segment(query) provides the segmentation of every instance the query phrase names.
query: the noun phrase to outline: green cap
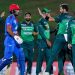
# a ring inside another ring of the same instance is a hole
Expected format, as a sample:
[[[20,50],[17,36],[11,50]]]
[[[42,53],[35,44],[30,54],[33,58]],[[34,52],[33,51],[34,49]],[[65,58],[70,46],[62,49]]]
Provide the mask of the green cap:
[[[42,12],[46,13],[50,13],[51,10],[47,9],[48,8],[43,8]]]

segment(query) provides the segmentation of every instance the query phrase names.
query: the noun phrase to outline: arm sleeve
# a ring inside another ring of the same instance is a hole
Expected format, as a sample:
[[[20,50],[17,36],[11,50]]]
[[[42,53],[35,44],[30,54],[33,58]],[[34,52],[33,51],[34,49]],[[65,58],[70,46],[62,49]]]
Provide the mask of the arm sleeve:
[[[71,22],[70,24],[71,20],[68,25],[68,43],[72,43],[72,35],[71,26]]]
[[[49,22],[45,19],[43,18],[39,20],[39,23],[45,27],[48,23]]]
[[[8,17],[6,20],[6,26],[11,25],[12,27],[12,18]]]
[[[40,24],[43,25],[44,29],[48,29],[47,25],[48,26],[49,26],[48,21],[45,20]]]
[[[39,33],[44,41],[46,42],[46,38],[47,39],[44,33],[44,31],[41,25],[39,25],[38,28]]]
[[[54,17],[56,23],[58,23],[62,20],[61,19],[59,14],[58,16]]]
[[[34,24],[34,32],[38,32],[38,25],[36,24]]]

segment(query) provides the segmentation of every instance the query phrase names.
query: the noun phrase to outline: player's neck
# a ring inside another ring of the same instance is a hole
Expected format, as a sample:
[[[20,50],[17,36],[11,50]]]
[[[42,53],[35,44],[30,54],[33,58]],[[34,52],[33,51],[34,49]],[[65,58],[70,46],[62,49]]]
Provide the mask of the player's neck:
[[[31,23],[29,22],[31,21],[26,21],[27,24]]]
[[[64,13],[68,13],[68,11],[64,11]]]

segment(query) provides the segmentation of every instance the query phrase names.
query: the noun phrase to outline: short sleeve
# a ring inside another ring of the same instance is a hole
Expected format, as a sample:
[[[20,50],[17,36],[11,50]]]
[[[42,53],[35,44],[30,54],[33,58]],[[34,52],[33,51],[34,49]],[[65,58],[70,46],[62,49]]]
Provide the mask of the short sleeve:
[[[6,20],[6,26],[11,25],[12,27],[12,18],[10,17],[9,16]]]
[[[59,23],[61,20],[60,15],[59,15],[55,17],[54,16],[55,22]]]
[[[38,24],[40,23],[36,23],[35,25],[34,23],[34,32],[38,32]]]

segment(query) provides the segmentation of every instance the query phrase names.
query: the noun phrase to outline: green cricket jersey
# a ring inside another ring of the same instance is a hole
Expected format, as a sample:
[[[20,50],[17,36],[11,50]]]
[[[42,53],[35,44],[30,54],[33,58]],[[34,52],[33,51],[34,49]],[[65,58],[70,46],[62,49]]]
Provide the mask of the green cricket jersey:
[[[70,13],[63,13],[61,14],[55,18],[55,20],[58,24],[59,27],[58,30],[57,34],[67,34],[68,25],[69,21],[69,20],[73,17],[68,14]]]
[[[23,22],[21,25],[21,36],[23,40],[23,41],[27,41],[27,42],[35,40],[34,39],[34,38],[32,34],[34,31],[34,25],[31,21],[28,25],[26,22]]]
[[[38,39],[42,39],[41,35],[44,33],[44,37],[47,39],[50,39],[50,30],[49,25],[47,20],[43,18],[42,17],[39,21],[39,23],[38,23],[41,28],[41,30],[44,32],[40,35],[39,33],[38,35]]]
[[[70,38],[69,39],[69,43],[75,44],[75,19],[72,19],[69,23],[69,25],[68,34]]]

